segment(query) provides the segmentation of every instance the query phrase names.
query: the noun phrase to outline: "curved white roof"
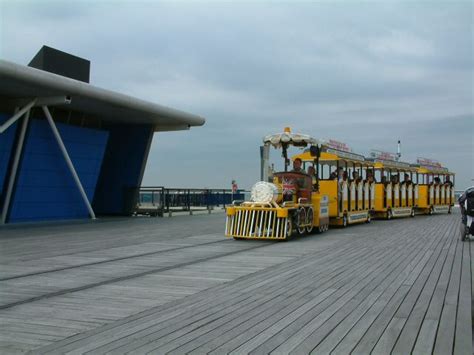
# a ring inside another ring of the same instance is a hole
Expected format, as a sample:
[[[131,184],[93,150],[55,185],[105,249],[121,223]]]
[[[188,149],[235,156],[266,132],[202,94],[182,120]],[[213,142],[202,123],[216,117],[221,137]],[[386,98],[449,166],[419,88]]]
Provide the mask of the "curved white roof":
[[[154,125],[156,131],[188,129],[192,126],[200,126],[205,123],[205,119],[199,116],[163,106],[150,102],[101,88],[76,80],[30,67],[17,64],[0,59],[0,94],[2,98],[19,99],[32,99],[37,97],[70,96],[71,102],[67,108],[95,116],[105,121],[118,121],[126,123],[149,124]]]

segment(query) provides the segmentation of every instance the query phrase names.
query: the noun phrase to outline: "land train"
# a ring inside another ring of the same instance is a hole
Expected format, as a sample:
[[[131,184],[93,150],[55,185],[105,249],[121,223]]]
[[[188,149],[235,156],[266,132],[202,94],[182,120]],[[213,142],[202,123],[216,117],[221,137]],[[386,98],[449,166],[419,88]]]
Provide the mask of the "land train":
[[[266,136],[263,141],[265,149],[272,147],[281,150],[284,161],[284,171],[271,173],[269,177],[255,184],[252,188],[250,201],[234,201],[232,205],[226,208],[225,236],[240,239],[256,239],[287,240],[294,236],[327,231],[330,226],[346,227],[351,224],[362,223],[370,223],[372,218],[381,218],[388,219],[414,216],[420,214],[451,213],[451,209],[454,204],[454,174],[434,160],[419,159],[415,165],[399,161],[396,156],[388,154],[373,154],[369,157],[354,153],[347,145],[331,140],[318,140],[308,135],[292,133],[288,127],[282,133]],[[288,150],[291,146],[301,148],[302,152],[289,158]],[[293,163],[293,169],[289,169]]]

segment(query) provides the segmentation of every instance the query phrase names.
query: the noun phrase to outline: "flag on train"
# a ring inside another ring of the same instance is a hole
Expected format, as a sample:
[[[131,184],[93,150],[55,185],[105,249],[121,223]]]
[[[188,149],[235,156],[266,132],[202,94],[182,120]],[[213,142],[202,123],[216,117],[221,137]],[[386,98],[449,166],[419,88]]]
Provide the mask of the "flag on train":
[[[283,195],[293,195],[296,191],[295,182],[293,179],[289,178],[283,178],[282,185],[282,190]]]

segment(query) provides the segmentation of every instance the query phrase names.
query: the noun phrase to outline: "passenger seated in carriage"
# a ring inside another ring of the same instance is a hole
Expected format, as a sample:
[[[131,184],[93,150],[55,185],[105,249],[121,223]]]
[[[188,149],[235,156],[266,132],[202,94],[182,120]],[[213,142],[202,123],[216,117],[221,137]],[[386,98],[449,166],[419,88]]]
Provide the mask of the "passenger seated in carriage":
[[[450,187],[453,187],[453,183],[450,181],[450,177],[451,176],[447,175],[445,177],[445,182],[444,184]]]
[[[409,174],[405,173],[404,175],[404,179],[402,183],[403,184],[409,185],[413,182],[410,179],[410,178]]]
[[[348,176],[347,171],[339,171],[341,172],[339,180],[339,183],[342,184],[343,182],[347,182],[348,180]]]
[[[374,182],[375,182],[375,180],[373,172],[371,170],[367,170],[367,176],[365,180],[364,179],[364,183],[368,183],[370,184]]]
[[[316,172],[315,167],[313,166],[309,166],[307,172],[307,174],[311,177],[312,181],[312,186],[315,187],[317,183]]]

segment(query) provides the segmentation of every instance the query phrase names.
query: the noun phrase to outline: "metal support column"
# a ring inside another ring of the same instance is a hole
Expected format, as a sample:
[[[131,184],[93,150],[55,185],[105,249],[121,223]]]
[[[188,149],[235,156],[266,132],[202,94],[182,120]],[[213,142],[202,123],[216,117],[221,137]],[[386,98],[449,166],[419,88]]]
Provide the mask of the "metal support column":
[[[41,106],[44,112],[55,137],[65,160],[80,192],[83,200],[89,212],[90,217],[95,220],[95,214],[90,203],[83,187],[78,176],[71,160],[68,154],[60,135],[54,122],[47,106]]]
[[[8,179],[8,184],[4,201],[0,220],[0,224],[5,224],[10,206],[11,198],[13,190],[14,182],[15,184],[20,159],[23,148],[25,135],[29,120],[30,114],[30,110],[27,110],[25,117],[23,120],[19,137],[12,166],[11,173]],[[14,117],[20,112],[20,110]]]

